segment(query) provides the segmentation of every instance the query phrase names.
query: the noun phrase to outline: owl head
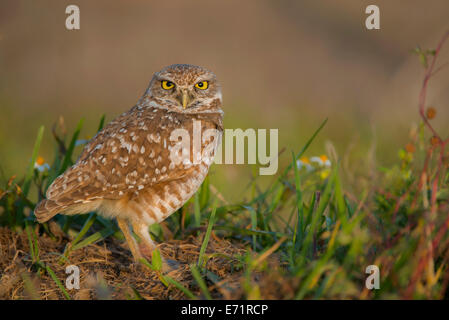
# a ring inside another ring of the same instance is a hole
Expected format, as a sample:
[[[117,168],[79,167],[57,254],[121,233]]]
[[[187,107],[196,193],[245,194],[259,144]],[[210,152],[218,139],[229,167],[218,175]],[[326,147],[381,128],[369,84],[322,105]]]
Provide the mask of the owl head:
[[[221,88],[214,73],[202,67],[186,64],[175,64],[166,67],[159,72],[155,73],[144,96],[161,106],[175,112],[190,113],[215,112],[220,111],[222,101]]]

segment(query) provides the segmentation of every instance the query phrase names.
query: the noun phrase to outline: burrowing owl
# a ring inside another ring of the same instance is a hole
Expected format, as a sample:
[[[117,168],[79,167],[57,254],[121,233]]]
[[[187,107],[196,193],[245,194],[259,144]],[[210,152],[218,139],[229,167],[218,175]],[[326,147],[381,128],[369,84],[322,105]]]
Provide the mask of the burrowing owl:
[[[136,261],[153,250],[155,246],[148,232],[148,227],[165,219],[183,205],[197,190],[206,176],[221,138],[223,117],[221,88],[214,74],[202,67],[181,64],[168,66],[159,72],[155,73],[146,91],[135,106],[105,126],[85,147],[77,162],[56,179],[47,190],[46,198],[38,204],[34,212],[39,222],[45,222],[58,213],[70,215],[96,211],[105,217],[116,218]],[[130,225],[141,240],[143,252],[138,246],[130,231]]]

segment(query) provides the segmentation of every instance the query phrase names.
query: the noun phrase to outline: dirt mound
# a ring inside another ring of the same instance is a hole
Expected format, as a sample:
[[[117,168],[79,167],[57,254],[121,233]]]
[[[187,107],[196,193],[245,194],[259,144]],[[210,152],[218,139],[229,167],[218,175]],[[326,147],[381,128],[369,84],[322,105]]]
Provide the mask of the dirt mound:
[[[66,261],[58,263],[68,241],[62,237],[54,240],[45,234],[37,237],[41,265],[49,266],[64,287],[67,276],[66,271],[67,265],[76,265],[80,271],[80,289],[66,290],[72,299],[131,299],[139,297],[147,299],[186,299],[184,293],[171,285],[167,287],[160,280],[157,273],[139,264],[133,263],[131,255],[125,244],[111,237],[106,240],[72,252]],[[55,280],[42,268],[37,268],[33,262],[30,252],[30,244],[26,232],[16,232],[6,228],[0,228],[0,299],[64,299],[65,297]],[[214,253],[213,257],[208,260],[206,268],[210,272],[210,278],[206,276],[210,292],[214,298],[227,299],[241,297],[242,270],[238,268],[238,260],[234,258],[245,253],[244,249],[226,240],[211,236],[206,253]],[[158,246],[163,255],[178,262],[180,267],[166,274],[197,295],[201,295],[188,266],[198,260],[203,234],[196,237],[190,236],[184,240],[170,240]]]

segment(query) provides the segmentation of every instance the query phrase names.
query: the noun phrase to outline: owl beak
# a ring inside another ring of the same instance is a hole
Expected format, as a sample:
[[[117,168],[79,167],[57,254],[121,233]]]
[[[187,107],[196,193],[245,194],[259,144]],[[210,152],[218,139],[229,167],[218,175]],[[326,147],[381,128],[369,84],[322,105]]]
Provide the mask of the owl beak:
[[[182,93],[182,103],[183,109],[186,109],[188,102],[188,94],[187,90],[184,90]]]

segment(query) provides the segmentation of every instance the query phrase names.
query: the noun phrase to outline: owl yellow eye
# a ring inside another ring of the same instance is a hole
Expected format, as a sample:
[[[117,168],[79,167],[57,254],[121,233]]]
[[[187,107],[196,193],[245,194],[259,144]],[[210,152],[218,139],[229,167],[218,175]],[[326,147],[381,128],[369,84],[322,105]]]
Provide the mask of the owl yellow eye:
[[[162,83],[162,88],[166,90],[172,89],[175,86],[174,83],[171,82],[166,80],[163,80]]]
[[[207,81],[202,81],[198,83],[194,86],[197,88],[203,90],[207,89],[209,85],[209,82]]]

